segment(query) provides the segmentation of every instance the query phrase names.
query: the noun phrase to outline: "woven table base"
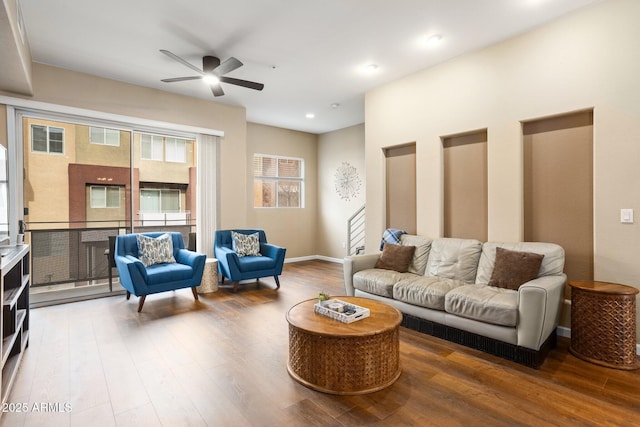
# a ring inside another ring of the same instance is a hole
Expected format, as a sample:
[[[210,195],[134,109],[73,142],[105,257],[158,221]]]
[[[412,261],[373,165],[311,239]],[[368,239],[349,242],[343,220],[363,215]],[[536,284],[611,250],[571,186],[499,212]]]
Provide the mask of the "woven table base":
[[[570,352],[577,357],[600,365],[618,369],[636,369],[640,367],[636,353],[636,297],[635,293],[624,294],[605,291],[606,287],[601,289],[596,286],[592,289],[576,286],[570,282],[572,290],[571,334]]]
[[[398,378],[401,372],[399,362],[399,329],[378,335],[359,337],[328,337],[309,334],[290,325],[289,330],[289,358],[288,371],[297,380],[307,386],[316,390],[335,394],[361,394],[377,391],[390,385]]]
[[[399,327],[403,316],[398,310],[384,303],[355,297],[339,297],[350,303],[370,308],[371,316],[352,323],[346,324],[314,312],[313,305],[315,301],[310,300],[297,304],[288,311],[287,318],[289,325],[289,358],[287,366],[288,372],[295,380],[308,387],[321,392],[343,395],[361,394],[374,392],[389,386],[397,380],[401,373],[399,358]]]

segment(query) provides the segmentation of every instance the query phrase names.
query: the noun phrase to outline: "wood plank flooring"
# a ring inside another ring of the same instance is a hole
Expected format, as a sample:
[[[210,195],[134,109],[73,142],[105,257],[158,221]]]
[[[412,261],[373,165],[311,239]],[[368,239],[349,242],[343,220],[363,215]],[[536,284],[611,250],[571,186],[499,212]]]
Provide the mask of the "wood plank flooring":
[[[342,266],[320,261],[286,264],[279,291],[271,278],[241,286],[238,294],[222,287],[217,293],[202,295],[196,303],[189,289],[148,296],[142,313],[137,313],[137,298],[114,297],[36,309],[31,312],[31,341],[8,403],[26,403],[28,412],[4,412],[0,426],[139,426],[432,426],[640,426],[640,371],[620,371],[589,364],[567,353],[568,340],[563,339],[538,371],[499,358],[402,328],[400,349],[403,373],[397,382],[383,391],[361,396],[335,396],[312,391],[292,380],[287,373],[288,329],[284,313],[300,300],[314,298],[320,290],[335,295],[343,294]]]

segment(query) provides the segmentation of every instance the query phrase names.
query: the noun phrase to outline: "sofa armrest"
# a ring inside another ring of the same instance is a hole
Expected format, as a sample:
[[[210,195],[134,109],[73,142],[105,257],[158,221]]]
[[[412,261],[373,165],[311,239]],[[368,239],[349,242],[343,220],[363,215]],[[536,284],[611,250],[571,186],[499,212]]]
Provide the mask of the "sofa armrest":
[[[558,325],[564,294],[564,287],[568,277],[564,274],[539,277],[524,284],[518,290],[518,308],[517,345],[538,351],[544,342]]]
[[[353,296],[355,292],[353,285],[353,275],[359,271],[374,268],[377,261],[380,257],[380,253],[376,253],[372,254],[368,254],[351,256],[344,257],[343,270],[346,295]]]

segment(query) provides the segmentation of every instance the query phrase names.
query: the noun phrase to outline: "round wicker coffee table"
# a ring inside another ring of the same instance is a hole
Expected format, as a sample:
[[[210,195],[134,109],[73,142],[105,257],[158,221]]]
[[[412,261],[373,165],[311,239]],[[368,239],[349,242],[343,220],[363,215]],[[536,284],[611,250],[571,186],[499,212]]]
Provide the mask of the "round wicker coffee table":
[[[378,391],[394,383],[401,374],[399,359],[399,326],[403,317],[396,308],[378,301],[356,297],[338,296],[337,299],[370,309],[370,317],[347,324],[314,312],[315,299],[304,301],[293,306],[288,312],[286,317],[289,324],[289,351],[288,372],[295,380],[308,387],[321,392],[343,395],[363,394]]]

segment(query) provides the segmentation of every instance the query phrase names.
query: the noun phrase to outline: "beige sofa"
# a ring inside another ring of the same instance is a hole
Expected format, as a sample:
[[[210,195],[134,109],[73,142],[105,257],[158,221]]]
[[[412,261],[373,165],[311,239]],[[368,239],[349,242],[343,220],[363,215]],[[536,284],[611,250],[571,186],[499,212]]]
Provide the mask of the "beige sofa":
[[[555,346],[556,332],[567,278],[563,272],[564,262],[564,249],[556,244],[533,242],[508,243],[482,242],[476,240],[449,238],[429,239],[424,237],[404,234],[401,238],[401,245],[416,248],[406,273],[374,267],[381,253],[345,257],[344,274],[346,294],[384,301],[398,308],[404,315],[403,326],[443,338],[534,367],[540,366],[551,347]],[[544,255],[536,278],[522,284],[516,291],[488,285],[494,268],[497,247],[513,251],[534,253]]]

